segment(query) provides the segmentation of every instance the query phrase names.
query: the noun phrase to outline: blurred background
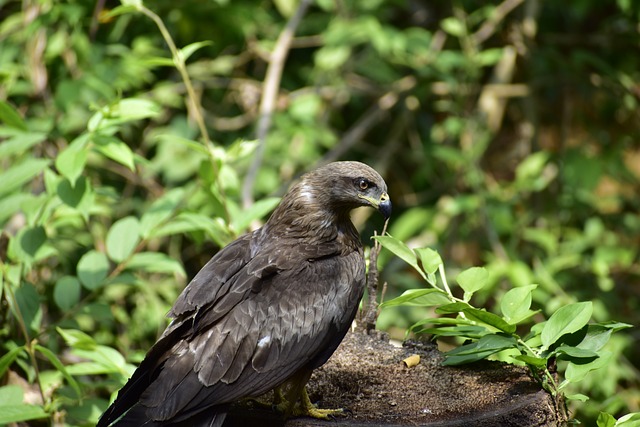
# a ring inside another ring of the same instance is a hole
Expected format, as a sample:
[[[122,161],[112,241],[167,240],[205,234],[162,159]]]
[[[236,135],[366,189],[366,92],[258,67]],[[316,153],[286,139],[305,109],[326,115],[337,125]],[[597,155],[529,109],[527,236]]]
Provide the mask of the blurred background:
[[[293,179],[328,160],[362,160],[377,169],[388,183],[395,210],[388,231],[411,246],[438,249],[452,278],[461,269],[482,264],[490,270],[491,285],[475,296],[474,305],[492,309],[506,289],[535,283],[534,308],[541,310],[540,320],[572,301],[594,301],[594,319],[640,324],[640,2],[632,0],[555,2],[536,0],[474,1],[329,0],[301,1],[160,0],[146,4],[150,13],[136,11],[137,2],[96,1],[0,0],[0,240],[1,279],[0,368],[3,378],[0,396],[27,407],[15,421],[31,419],[34,425],[91,425],[166,325],[163,317],[185,284],[218,249],[264,220]],[[569,390],[591,398],[570,408],[586,425],[593,425],[600,410],[618,415],[640,410],[640,335],[635,327],[614,335],[609,345],[615,361]],[[425,284],[404,264],[383,251],[380,261],[387,299]],[[430,314],[421,309],[390,308],[383,311],[377,326],[401,340],[408,326]],[[367,210],[353,215],[366,245],[383,220]],[[174,42],[187,67],[173,61],[167,40]],[[288,24],[293,38],[282,37]]]

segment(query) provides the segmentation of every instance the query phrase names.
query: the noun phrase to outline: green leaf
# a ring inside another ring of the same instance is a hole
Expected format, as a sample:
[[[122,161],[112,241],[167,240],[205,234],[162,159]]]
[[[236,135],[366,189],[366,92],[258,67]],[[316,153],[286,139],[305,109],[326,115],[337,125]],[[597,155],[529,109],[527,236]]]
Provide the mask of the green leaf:
[[[609,341],[611,335],[614,331],[613,330],[598,324],[591,324],[587,326],[586,333],[582,340],[575,347],[582,349],[589,350],[596,352],[603,348],[605,344]]]
[[[206,46],[209,46],[213,44],[211,41],[201,41],[199,42],[195,42],[188,45],[179,50],[179,51],[182,56],[183,61],[186,62],[189,57],[195,52],[200,49]]]
[[[161,66],[174,68],[176,64],[172,58],[162,57],[159,56],[155,57],[150,57],[146,58],[142,61],[144,65],[150,66],[157,67]]]
[[[512,357],[515,359],[523,362],[527,364],[527,365],[531,365],[540,368],[546,367],[547,363],[547,359],[545,358],[536,357],[527,355],[519,355]]]
[[[565,334],[569,334],[577,331],[586,325],[590,319],[592,314],[592,302],[584,302],[576,303],[561,307],[547,321],[541,333],[541,337],[543,349],[547,349]]]
[[[94,290],[101,286],[106,278],[107,278],[110,265],[106,255],[93,249],[82,256],[77,265],[77,275],[81,283],[89,290]]]
[[[314,61],[318,69],[328,71],[337,69],[343,66],[348,59],[350,58],[352,51],[350,47],[345,45],[337,46],[326,45],[315,51]]]
[[[434,274],[439,268],[443,263],[442,259],[438,252],[432,249],[428,248],[420,248],[415,250],[420,260],[422,265],[425,272],[429,274]]]
[[[80,177],[84,169],[87,159],[87,146],[88,138],[86,134],[84,134],[77,138],[66,148],[58,155],[55,161],[55,165],[59,173],[70,181],[72,185],[76,185],[76,180]]]
[[[183,212],[165,224],[158,227],[151,232],[151,237],[160,237],[164,236],[184,233],[194,231],[203,231],[219,245],[223,246],[230,242],[231,236],[228,230],[225,226],[220,218],[213,218],[200,214],[188,212]]]
[[[434,311],[438,314],[449,314],[462,312],[466,309],[472,307],[468,303],[462,302],[456,302],[454,303],[446,304],[439,307]]]
[[[21,210],[21,205],[30,199],[35,196],[30,194],[20,193],[16,193],[11,195],[0,197],[0,224],[4,224],[6,220],[12,217],[17,211]]]
[[[0,174],[0,196],[1,197],[12,192],[17,189],[21,188],[25,184],[32,180],[36,176],[43,172],[45,168],[50,164],[49,160],[29,158],[26,160],[11,166]]]
[[[64,311],[66,311],[77,305],[80,299],[81,287],[79,280],[75,277],[71,276],[63,276],[56,282],[53,295],[56,305]]]
[[[564,396],[567,400],[572,401],[572,400],[575,401],[585,402],[589,400],[589,397],[583,394],[577,393],[575,394],[565,394]]]
[[[473,326],[457,325],[459,326],[448,327],[444,326],[444,327],[425,328],[421,329],[412,327],[410,332],[431,334],[438,337],[460,337],[468,339],[479,339],[487,334],[487,329],[481,326]]]
[[[516,182],[523,182],[533,180],[540,176],[549,158],[549,153],[546,151],[539,151],[530,155],[521,162],[516,168]]]
[[[179,204],[184,196],[185,192],[182,188],[176,188],[166,193],[161,197],[152,203],[150,207],[146,209],[140,220],[140,233],[143,238],[149,238],[154,229],[169,219],[177,208]]]
[[[532,293],[537,287],[537,285],[528,285],[514,288],[505,293],[501,300],[500,305],[503,316],[507,322],[514,325],[529,317],[536,312],[529,310],[531,305],[532,297]]]
[[[67,345],[75,349],[79,349],[90,350],[95,348],[96,346],[95,340],[87,334],[79,330],[75,329],[64,329],[56,326],[56,329],[61,336],[65,341]]]
[[[99,419],[108,407],[109,403],[108,401],[100,398],[94,398],[86,397],[76,404],[75,402],[73,406],[65,406],[65,411],[67,416],[66,419],[81,420],[83,421],[83,425],[96,425]],[[123,377],[120,374],[119,379]]]
[[[140,240],[140,225],[138,219],[132,216],[128,216],[117,221],[112,225],[107,234],[106,243],[107,255],[116,262],[121,262],[127,259],[134,251]]]
[[[159,106],[151,100],[139,98],[126,98],[110,105],[105,106],[93,115],[89,120],[86,128],[93,133],[117,125],[133,121],[156,117],[160,114],[161,110]]]
[[[275,5],[281,15],[286,18],[290,18],[294,13],[297,7],[298,1],[294,0],[274,0]]]
[[[600,325],[606,328],[610,329],[614,332],[616,332],[623,329],[633,328],[634,326],[630,324],[619,322],[612,321],[608,322],[601,322],[597,324]]]
[[[179,262],[163,253],[155,252],[143,252],[134,254],[128,261],[126,264],[126,268],[131,269],[140,269],[148,272],[163,273],[171,273],[186,277],[186,274],[180,262]]]
[[[136,9],[142,6],[143,4],[142,0],[121,0],[122,5],[126,7],[135,7]]]
[[[614,427],[616,423],[616,419],[611,415],[607,413],[601,412],[600,413],[597,419],[597,427]]]
[[[33,132],[26,132],[14,131],[8,139],[4,140],[0,146],[0,159],[9,157],[9,156],[21,154],[29,150],[33,146],[45,140],[47,136],[45,133]]]
[[[34,258],[37,252],[42,246],[46,242],[47,238],[46,233],[44,227],[40,226],[36,226],[34,227],[28,227],[22,230],[18,235],[20,245],[20,249],[31,258]]]
[[[481,66],[491,66],[495,64],[503,57],[504,53],[504,48],[489,48],[478,53],[473,59]]]
[[[119,369],[115,369],[96,362],[79,362],[81,363],[76,363],[67,367],[67,372],[71,375],[76,376],[95,375],[99,375],[119,372]]]
[[[473,348],[468,350],[462,349],[463,346],[448,353],[461,354],[466,354],[480,351],[483,352],[490,350],[496,352],[509,348],[516,347],[516,340],[512,337],[505,336],[497,334],[487,334],[478,340]]]
[[[478,352],[460,355],[452,355],[447,357],[443,363],[443,365],[448,366],[455,366],[472,363],[483,360],[496,353],[492,351],[480,351]]]
[[[112,9],[105,13],[104,16],[105,19],[117,17],[117,16],[134,12],[138,10],[138,6],[131,4],[123,4]],[[126,0],[122,3],[134,3],[138,5],[142,5],[142,0]]]
[[[4,101],[0,101],[0,120],[10,127],[25,131],[28,129],[26,123],[19,114],[14,108]]]
[[[483,267],[473,267],[463,271],[457,276],[456,280],[461,287],[465,292],[465,301],[469,301],[472,294],[487,285],[489,276],[488,271]]]
[[[419,266],[417,261],[417,257],[415,253],[401,241],[396,239],[391,236],[387,235],[388,236],[373,236],[383,247],[387,249],[410,265],[415,269],[426,279],[422,271]]]
[[[30,331],[34,336],[40,332],[40,326],[42,319],[42,309],[40,305],[40,299],[41,297],[35,287],[29,283],[23,283],[15,292],[15,297],[20,313],[19,313]],[[17,316],[18,316],[18,313],[13,313]]]
[[[80,387],[76,381],[67,371],[65,367],[55,354],[50,350],[40,345],[35,345],[35,349],[47,358],[51,363],[62,375],[66,380],[75,392],[77,397],[80,398],[82,397]]]
[[[17,358],[21,353],[26,351],[24,346],[19,346],[21,347],[16,347],[12,349],[5,354],[0,358],[0,377],[3,377],[5,373],[9,367]]]
[[[514,347],[516,344],[515,338],[494,334],[490,334],[484,336],[477,341],[472,343],[463,345],[445,353],[445,360],[444,365],[457,365],[475,362],[486,358],[491,355],[503,350]]]
[[[466,34],[467,30],[465,25],[460,19],[453,17],[442,19],[441,23],[442,29],[448,33],[456,37],[460,37]]]
[[[56,189],[56,193],[63,203],[73,208],[77,208],[84,202],[86,203],[91,194],[91,190],[88,181],[85,177],[79,177],[74,184],[68,179],[64,179],[59,182]]]
[[[102,345],[96,345],[93,349],[87,350],[78,348],[74,348],[73,353],[79,357],[93,361],[102,365],[111,370],[111,372],[117,372],[128,373],[129,367],[124,358],[116,349]]]
[[[501,317],[492,313],[482,310],[470,307],[462,311],[472,320],[476,320],[506,333],[511,334],[515,332],[516,326],[508,323]]]
[[[21,387],[17,385],[8,385],[0,387],[0,400],[1,404],[9,406],[14,405],[18,405],[23,403],[24,396],[23,391]]]
[[[559,358],[565,360],[586,359],[593,359],[599,357],[598,353],[592,350],[585,349],[564,345],[555,348],[554,353],[559,355]]]
[[[530,242],[535,243],[545,250],[548,255],[552,255],[556,253],[559,245],[558,236],[550,231],[545,229],[539,228],[535,228],[531,227],[523,230],[522,234],[522,238]]]
[[[638,427],[640,424],[640,413],[638,412],[633,412],[635,413],[630,413],[620,417],[616,423],[616,427]]]
[[[252,221],[262,218],[276,207],[280,201],[280,198],[274,197],[259,200],[248,209],[240,211],[233,219],[230,225],[234,228],[233,229],[239,232],[246,229]]]
[[[132,171],[135,171],[134,154],[128,145],[117,138],[112,136],[96,134],[92,139],[95,144],[95,149],[105,156],[127,167]]]
[[[48,418],[49,416],[41,406],[25,404],[8,405],[4,404],[0,404],[0,425],[37,419]]]
[[[404,292],[399,296],[391,300],[383,302],[380,306],[382,308],[401,305],[414,306],[437,306],[449,303],[450,299],[445,292],[435,289],[412,289]]]
[[[599,357],[586,363],[578,362],[574,360],[569,362],[565,371],[565,383],[574,383],[583,380],[589,372],[599,369],[608,365],[612,357],[612,353],[605,351],[599,352]]]
[[[249,140],[239,139],[230,145],[226,150],[226,156],[227,162],[234,162],[248,157],[254,154],[255,151],[259,144],[259,140]]]

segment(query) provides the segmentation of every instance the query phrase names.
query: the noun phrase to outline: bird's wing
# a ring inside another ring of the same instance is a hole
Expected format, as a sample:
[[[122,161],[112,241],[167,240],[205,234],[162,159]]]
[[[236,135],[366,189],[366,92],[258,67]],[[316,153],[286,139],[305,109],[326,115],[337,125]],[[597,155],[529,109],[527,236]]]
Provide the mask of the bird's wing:
[[[282,240],[258,244],[255,232],[237,240],[217,253],[194,278],[176,301],[169,315],[175,318],[128,382],[119,393],[115,402],[103,416],[98,426],[108,425],[138,403],[147,408],[146,412],[152,419],[178,421],[184,420],[211,406],[221,405],[248,396],[257,396],[280,384],[304,366],[322,364],[338,345],[353,318],[363,288],[364,265],[360,251],[345,253],[340,245],[306,246]]]
[[[353,319],[364,285],[364,264],[360,251],[341,254],[338,247],[319,249],[312,247],[289,246],[281,243],[259,253],[234,274],[225,293],[218,293],[206,304],[194,305],[198,308],[187,317],[183,316],[172,329],[180,333],[175,345],[165,354],[163,364],[157,376],[141,395],[140,401],[152,418],[160,420],[181,420],[209,407],[234,401],[241,398],[260,395],[285,381],[303,367],[314,367],[324,362],[338,345]],[[212,287],[203,282],[202,286]]]
[[[244,235],[219,251],[200,271],[192,280],[178,298],[169,314],[174,319],[148,353],[143,361],[123,388],[119,391],[116,399],[100,419],[97,427],[107,426],[119,418],[136,404],[149,385],[156,379],[164,365],[172,355],[176,356],[181,342],[185,337],[199,333],[197,329],[192,325],[200,308],[205,305],[209,305],[228,293],[234,282],[234,277],[251,261],[256,232]]]

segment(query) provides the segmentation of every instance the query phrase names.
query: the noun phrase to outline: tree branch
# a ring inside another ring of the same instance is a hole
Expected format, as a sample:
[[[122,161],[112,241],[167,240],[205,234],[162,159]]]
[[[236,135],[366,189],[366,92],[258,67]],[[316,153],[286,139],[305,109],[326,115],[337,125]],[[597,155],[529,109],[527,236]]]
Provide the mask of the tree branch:
[[[296,30],[312,0],[301,0],[296,11],[289,20],[277,40],[274,50],[271,55],[263,89],[256,135],[258,143],[253,160],[244,182],[242,192],[243,207],[247,208],[253,204],[253,189],[256,177],[264,156],[267,135],[271,125],[283,69]]]

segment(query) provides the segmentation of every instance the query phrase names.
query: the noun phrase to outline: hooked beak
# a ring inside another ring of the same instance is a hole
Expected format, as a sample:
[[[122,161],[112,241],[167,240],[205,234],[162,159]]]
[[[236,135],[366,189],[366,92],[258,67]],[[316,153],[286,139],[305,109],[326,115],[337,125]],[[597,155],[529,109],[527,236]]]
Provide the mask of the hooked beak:
[[[392,205],[389,197],[387,193],[383,192],[378,200],[374,198],[361,195],[358,196],[365,200],[372,206],[378,210],[384,217],[386,220],[390,217],[392,209]]]

